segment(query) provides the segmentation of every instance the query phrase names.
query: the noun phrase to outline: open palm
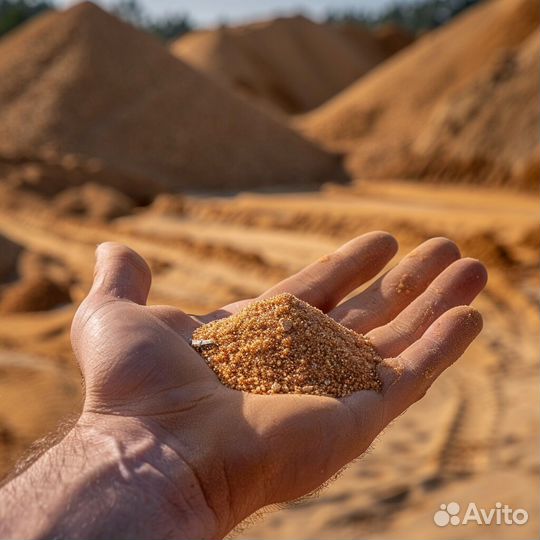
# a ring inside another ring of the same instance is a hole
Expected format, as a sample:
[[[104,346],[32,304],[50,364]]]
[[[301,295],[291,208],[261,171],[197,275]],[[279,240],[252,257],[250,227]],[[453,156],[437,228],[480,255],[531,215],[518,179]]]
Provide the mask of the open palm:
[[[137,423],[162,440],[194,473],[217,522],[218,534],[225,534],[245,517],[265,505],[297,498],[318,487],[351,460],[361,454],[390,421],[423,396],[435,378],[463,353],[482,328],[480,315],[467,306],[484,287],[488,276],[481,262],[460,258],[459,250],[450,240],[439,238],[425,242],[367,288],[339,305],[344,297],[379,273],[397,252],[396,240],[387,233],[375,232],[357,238],[264,293],[263,298],[287,291],[319,308],[345,326],[369,336],[381,356],[387,360],[379,367],[383,392],[362,391],[341,399],[303,395],[254,395],[225,388],[188,342],[194,329],[202,323],[232,314],[253,300],[237,302],[205,316],[195,317],[168,306],[146,306],[152,276],[143,258],[122,245],[107,243],[98,247],[94,286],[78,311],[72,329],[72,343],[84,377],[86,392],[83,416],[89,419],[113,416]]]

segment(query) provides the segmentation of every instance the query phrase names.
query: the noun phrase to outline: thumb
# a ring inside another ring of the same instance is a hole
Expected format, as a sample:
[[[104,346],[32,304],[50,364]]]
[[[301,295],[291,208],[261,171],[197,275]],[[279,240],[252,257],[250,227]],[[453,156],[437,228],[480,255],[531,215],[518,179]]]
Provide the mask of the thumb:
[[[96,261],[93,284],[88,295],[79,307],[73,321],[71,331],[71,340],[76,357],[81,358],[81,345],[87,325],[97,311],[106,305],[117,300],[124,300],[145,306],[151,283],[151,272],[145,261],[134,251],[123,245],[111,242],[107,242],[99,245],[96,251]]]
[[[97,297],[101,300],[107,301],[113,298],[129,300],[140,305],[145,305],[151,285],[151,272],[147,264],[141,256],[131,249],[118,243],[108,242],[99,245],[96,251],[96,262],[93,285],[88,297]]]
[[[116,300],[127,300],[142,305],[146,304],[151,282],[151,272],[145,261],[134,251],[123,245],[111,242],[107,242],[99,245],[96,251],[96,261],[93,284],[87,296],[78,309],[73,322],[71,334],[74,346],[77,337],[93,314],[104,305]]]

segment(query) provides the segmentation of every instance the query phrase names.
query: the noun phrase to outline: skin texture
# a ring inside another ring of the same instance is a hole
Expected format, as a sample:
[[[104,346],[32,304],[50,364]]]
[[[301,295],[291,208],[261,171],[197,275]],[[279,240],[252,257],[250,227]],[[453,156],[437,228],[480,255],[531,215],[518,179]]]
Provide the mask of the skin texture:
[[[243,519],[266,505],[292,500],[314,490],[366,450],[387,424],[425,394],[432,382],[461,355],[482,329],[480,314],[468,306],[486,284],[487,274],[481,262],[461,258],[456,244],[442,237],[428,240],[362,292],[340,304],[342,298],[379,273],[397,252],[397,241],[385,232],[372,232],[355,239],[264,293],[263,298],[287,291],[316,306],[353,330],[367,334],[386,361],[379,367],[384,392],[362,391],[341,399],[302,395],[254,395],[224,388],[187,341],[198,325],[236,312],[252,300],[241,301],[204,316],[193,317],[169,306],[145,306],[151,282],[150,270],[142,258],[125,246],[109,243],[98,246],[94,285],[73,321],[72,342],[85,382],[84,411],[72,431],[0,491],[0,536],[116,537],[147,538],[165,537],[218,538],[226,534]],[[34,500],[33,515],[21,514],[16,503]]]

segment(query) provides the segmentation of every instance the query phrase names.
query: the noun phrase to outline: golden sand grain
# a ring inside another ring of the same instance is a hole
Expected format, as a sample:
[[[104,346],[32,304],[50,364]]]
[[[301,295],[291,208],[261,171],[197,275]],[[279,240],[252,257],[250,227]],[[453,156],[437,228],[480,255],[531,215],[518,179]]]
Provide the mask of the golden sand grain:
[[[396,288],[396,292],[399,294],[408,294],[412,292],[412,288],[411,284],[412,280],[410,274],[406,274],[402,275],[398,284]]]
[[[380,390],[381,384],[377,374],[377,365],[381,359],[367,338],[344,327],[320,311],[290,294],[284,293],[271,298],[255,302],[235,315],[202,326],[193,333],[193,340],[204,340],[204,346],[195,346],[223,384],[233,389],[262,394],[293,393],[323,395],[341,397],[363,389]]]

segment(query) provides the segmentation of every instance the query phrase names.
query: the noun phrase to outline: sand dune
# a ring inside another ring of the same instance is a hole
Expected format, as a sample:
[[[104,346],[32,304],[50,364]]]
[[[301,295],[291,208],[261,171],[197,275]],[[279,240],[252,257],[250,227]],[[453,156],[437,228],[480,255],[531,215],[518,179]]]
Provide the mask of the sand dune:
[[[103,167],[110,167],[128,177],[123,186],[118,180],[111,183],[129,194],[131,190],[130,178],[142,180],[148,190],[189,188],[193,189],[304,185],[316,183],[336,175],[338,169],[336,160],[282,125],[209,80],[175,58],[153,37],[120,21],[86,1],[66,11],[49,13],[26,25],[0,43],[0,149],[12,155],[73,154],[84,162],[89,158],[100,158]]]
[[[234,27],[223,27],[213,30],[196,31],[183,36],[172,44],[171,49],[174,54],[189,64],[265,107],[288,113],[304,112],[321,104],[370,70],[389,55],[386,50],[368,30],[355,29],[355,34],[342,32],[335,26],[317,24],[302,16],[297,16]]]
[[[481,83],[485,67],[521,45],[540,23],[540,8],[535,0],[492,0],[469,10],[444,27],[426,35],[404,51],[321,107],[299,121],[300,130],[328,146],[349,152],[348,167],[354,176],[359,178],[380,177],[398,177],[407,173],[413,143],[430,122],[435,107],[467,88],[471,89]],[[485,107],[493,107],[491,114],[496,116],[506,96],[501,95],[498,102],[490,102]],[[476,137],[474,143],[482,154],[481,137]],[[520,107],[517,112],[524,118],[528,109]],[[505,176],[502,182],[513,183],[512,179]]]

